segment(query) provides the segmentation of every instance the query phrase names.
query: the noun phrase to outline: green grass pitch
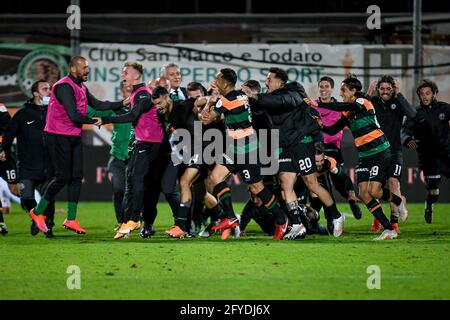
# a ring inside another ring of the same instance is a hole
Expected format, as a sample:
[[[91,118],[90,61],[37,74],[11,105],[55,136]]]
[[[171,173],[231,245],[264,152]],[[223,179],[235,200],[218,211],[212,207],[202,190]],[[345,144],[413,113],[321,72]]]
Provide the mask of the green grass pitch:
[[[12,213],[4,217],[11,233],[0,237],[0,299],[194,299],[372,299],[450,299],[449,276],[450,204],[436,204],[433,225],[426,224],[423,218],[423,204],[409,205],[410,216],[407,222],[400,224],[401,233],[398,239],[379,242],[372,241],[375,235],[370,232],[371,217],[365,208],[360,222],[347,216],[344,236],[336,238],[314,235],[302,240],[276,242],[262,233],[253,221],[248,228],[249,234],[237,240],[221,241],[218,235],[207,239],[169,239],[163,233],[170,225],[172,220],[168,205],[159,204],[159,215],[156,221],[157,234],[152,239],[141,239],[136,231],[130,239],[113,240],[114,215],[112,203],[80,203],[78,219],[89,234],[79,235],[62,228],[63,215],[56,215],[55,239],[46,239],[42,234],[32,237],[29,233],[30,218],[16,205]],[[67,272],[71,264],[80,267],[80,289],[68,289],[67,280],[72,274]],[[380,289],[369,289],[366,282],[374,274],[368,271],[368,266],[378,266],[380,271]],[[340,205],[341,212],[349,212],[348,206]],[[57,208],[65,208],[65,203],[58,203]],[[243,205],[235,204],[238,213]]]

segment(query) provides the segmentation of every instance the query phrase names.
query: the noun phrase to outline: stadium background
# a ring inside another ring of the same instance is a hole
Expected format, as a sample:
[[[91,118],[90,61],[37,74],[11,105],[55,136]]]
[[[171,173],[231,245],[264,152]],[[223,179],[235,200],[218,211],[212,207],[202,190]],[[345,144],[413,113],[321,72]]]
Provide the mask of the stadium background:
[[[134,10],[127,6],[99,1],[94,4],[81,0],[81,29],[79,35],[80,52],[89,58],[91,65],[89,88],[99,98],[115,99],[121,66],[125,60],[142,58],[149,80],[161,65],[169,61],[179,62],[183,72],[183,86],[193,79],[208,84],[216,69],[228,65],[239,70],[240,82],[255,77],[264,83],[264,70],[273,65],[279,65],[289,70],[290,79],[300,81],[312,96],[318,96],[315,87],[319,75],[332,75],[338,82],[345,74],[354,73],[363,79],[365,85],[382,74],[389,73],[401,79],[401,90],[411,103],[412,96],[412,19],[413,1],[322,1],[315,3],[303,1],[283,1],[275,4],[252,1],[230,1],[212,6],[205,1],[169,1],[142,3]],[[43,77],[52,83],[67,72],[67,62],[71,54],[71,33],[66,27],[68,0],[42,7],[34,1],[2,1],[0,32],[0,102],[7,106],[11,114],[26,100],[30,85],[35,79]],[[423,75],[436,81],[440,89],[439,99],[450,102],[450,3],[434,2],[423,2],[422,41],[424,45]],[[85,149],[85,176],[81,200],[90,201],[110,200],[111,190],[104,168],[108,160],[110,127],[99,130],[86,126],[84,135]],[[416,153],[405,149],[402,190],[407,194],[410,202],[422,201],[425,193],[417,166]],[[346,132],[344,138],[344,156],[351,178],[356,162],[356,155],[351,136]],[[367,6],[377,4],[381,10],[381,29],[368,30],[366,23],[368,17]],[[247,193],[237,178],[233,180],[236,200],[244,201]],[[445,181],[442,185],[441,201],[450,202],[449,184]]]

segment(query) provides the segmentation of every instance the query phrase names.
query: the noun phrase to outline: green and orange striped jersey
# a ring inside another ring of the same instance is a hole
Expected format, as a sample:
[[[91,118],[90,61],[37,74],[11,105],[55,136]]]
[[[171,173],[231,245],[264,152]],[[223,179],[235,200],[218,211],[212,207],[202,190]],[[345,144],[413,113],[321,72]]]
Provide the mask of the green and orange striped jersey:
[[[239,91],[233,90],[226,95],[220,98],[217,102],[213,110],[218,116],[224,114],[226,128],[233,130],[252,128],[250,105],[248,101],[248,97],[244,93]]]
[[[227,134],[234,142],[234,147],[231,149],[237,154],[249,153],[258,149],[258,141],[252,125],[251,111],[247,96],[241,91],[234,90],[219,99],[213,109],[217,116],[224,115],[224,121]],[[245,141],[245,143],[239,143],[239,141]]]
[[[348,122],[348,126],[354,137],[355,144],[360,158],[367,157],[382,152],[390,147],[389,142],[382,130],[381,130],[376,117],[375,110],[372,104],[369,100],[362,98],[357,98],[356,103],[359,107],[359,109],[354,111],[346,111],[342,113]]]

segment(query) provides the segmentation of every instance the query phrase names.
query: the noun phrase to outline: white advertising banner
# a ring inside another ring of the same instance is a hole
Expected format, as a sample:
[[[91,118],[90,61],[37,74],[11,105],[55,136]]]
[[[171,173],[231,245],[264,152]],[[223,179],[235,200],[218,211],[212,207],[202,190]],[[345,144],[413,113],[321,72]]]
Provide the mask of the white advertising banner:
[[[158,78],[160,69],[165,64],[173,62],[180,66],[183,87],[192,81],[200,82],[207,87],[221,68],[229,67],[234,69],[238,76],[238,86],[248,79],[258,80],[264,89],[264,82],[269,68],[273,66],[284,68],[287,72],[291,81],[298,81],[303,85],[311,97],[318,97],[317,82],[323,75],[331,76],[335,81],[334,97],[339,98],[339,84],[344,77],[350,73],[354,74],[362,80],[365,89],[371,81],[386,73],[400,79],[401,90],[410,101],[413,88],[412,87],[412,47],[403,45],[376,46],[360,45],[293,44],[158,44],[154,45],[124,44],[84,43],[82,47],[82,53],[90,62],[91,70],[87,86],[100,99],[119,100],[119,92],[120,74],[125,61],[138,61],[144,65],[144,82]],[[436,81],[439,87],[441,100],[450,101],[450,47],[434,46],[426,46],[424,50],[424,76]]]

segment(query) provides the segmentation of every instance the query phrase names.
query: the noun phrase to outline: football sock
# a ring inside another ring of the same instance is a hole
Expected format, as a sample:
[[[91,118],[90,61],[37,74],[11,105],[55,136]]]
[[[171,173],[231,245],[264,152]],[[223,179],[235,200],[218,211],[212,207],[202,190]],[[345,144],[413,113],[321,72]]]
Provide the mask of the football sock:
[[[391,212],[390,221],[391,224],[396,223],[398,223],[400,213],[399,215],[399,212]]]
[[[298,206],[297,201],[293,201],[289,203],[287,203],[287,207],[289,211],[289,216],[292,220],[292,224],[299,224],[301,223],[299,214],[298,210],[299,210]]]
[[[426,202],[426,206],[429,207],[433,206],[431,205],[438,201],[439,195],[437,195],[427,194]]]
[[[188,216],[190,213],[191,205],[191,201],[187,201],[189,202],[181,203],[180,202],[176,215],[176,220],[175,225],[179,226],[182,230],[186,230],[186,223]]]
[[[234,212],[232,204],[231,195],[231,191],[226,182],[224,181],[215,186],[214,189],[214,194],[219,201],[221,202],[223,210],[225,214],[225,217],[230,219],[234,219],[236,218]]]
[[[77,211],[77,207],[78,203],[76,202],[68,202],[68,213],[67,220],[74,220],[76,219]]]
[[[270,191],[267,187],[264,187],[262,191],[260,191],[257,195],[261,200],[264,205],[274,216],[276,224],[280,225],[285,223],[286,221],[286,217],[283,210],[278,206],[278,202],[275,197]]]
[[[49,203],[49,200],[48,200],[43,197],[42,197],[40,201],[34,210],[34,213],[37,215],[42,215]]]
[[[376,199],[372,199],[369,203],[366,204],[366,206],[372,214],[380,223],[383,227],[384,229],[393,230],[393,228],[391,224],[387,218],[384,214],[380,203]]]

